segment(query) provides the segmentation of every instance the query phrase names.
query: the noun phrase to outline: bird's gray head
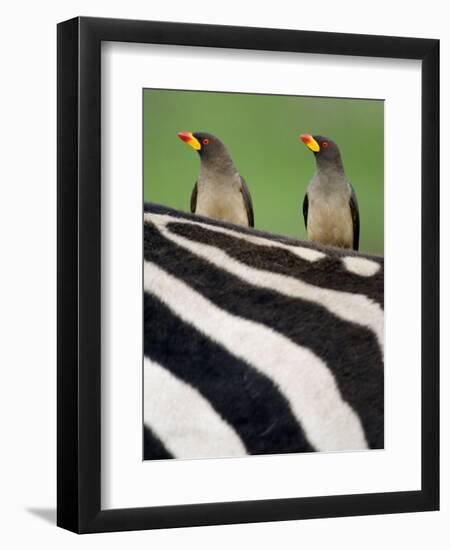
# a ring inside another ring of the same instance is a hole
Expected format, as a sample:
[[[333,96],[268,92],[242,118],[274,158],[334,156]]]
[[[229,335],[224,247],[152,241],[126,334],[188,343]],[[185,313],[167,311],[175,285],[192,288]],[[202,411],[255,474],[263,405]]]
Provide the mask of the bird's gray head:
[[[202,164],[211,168],[224,171],[231,169],[235,171],[232,159],[227,149],[221,140],[212,134],[205,132],[197,132],[193,133],[189,132],[181,132],[177,134],[181,139],[198,152],[201,159]]]
[[[320,135],[313,136],[309,134],[303,134],[299,137],[314,154],[316,158],[316,163],[318,168],[329,168],[338,169],[343,171],[343,164],[339,149],[335,142],[328,138]]]

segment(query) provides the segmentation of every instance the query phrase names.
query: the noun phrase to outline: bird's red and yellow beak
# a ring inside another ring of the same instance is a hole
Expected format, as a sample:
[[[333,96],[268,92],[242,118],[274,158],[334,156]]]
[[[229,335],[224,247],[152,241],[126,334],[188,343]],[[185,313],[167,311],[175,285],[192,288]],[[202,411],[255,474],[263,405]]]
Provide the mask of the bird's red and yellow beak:
[[[197,151],[201,149],[201,145],[199,141],[194,137],[192,133],[187,131],[182,131],[184,132],[180,132],[176,135],[185,142],[195,150],[197,150]]]
[[[308,134],[303,134],[298,137],[303,141],[303,142],[310,150],[314,152],[318,152],[320,151],[320,147],[318,143],[313,137],[312,135]]]

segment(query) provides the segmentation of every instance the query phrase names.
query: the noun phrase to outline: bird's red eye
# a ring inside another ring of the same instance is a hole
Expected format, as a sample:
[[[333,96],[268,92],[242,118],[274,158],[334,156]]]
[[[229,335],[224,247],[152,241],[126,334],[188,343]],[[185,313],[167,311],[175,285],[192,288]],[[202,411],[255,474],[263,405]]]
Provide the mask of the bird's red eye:
[[[209,139],[205,138],[205,140],[204,138],[202,142],[204,145],[208,145],[209,143]]]
[[[323,141],[322,144],[322,148],[326,149],[328,147],[329,143],[327,141]]]

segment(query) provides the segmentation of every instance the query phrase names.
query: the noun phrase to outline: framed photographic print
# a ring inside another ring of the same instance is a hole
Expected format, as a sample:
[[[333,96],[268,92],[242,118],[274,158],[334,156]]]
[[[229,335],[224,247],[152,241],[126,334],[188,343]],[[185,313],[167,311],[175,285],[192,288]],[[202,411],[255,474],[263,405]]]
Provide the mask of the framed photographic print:
[[[78,533],[434,510],[439,507],[439,280],[439,40],[80,17],[58,24],[58,525]]]

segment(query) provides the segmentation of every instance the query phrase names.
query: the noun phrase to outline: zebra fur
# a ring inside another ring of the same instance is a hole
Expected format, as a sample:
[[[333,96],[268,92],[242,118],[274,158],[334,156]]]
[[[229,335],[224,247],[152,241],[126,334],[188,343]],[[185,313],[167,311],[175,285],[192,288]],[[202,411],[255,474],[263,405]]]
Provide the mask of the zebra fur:
[[[383,325],[384,267],[382,258],[339,249],[323,247],[153,205],[145,205],[144,217],[144,459],[193,458],[298,452],[375,449],[384,448],[384,408]]]

